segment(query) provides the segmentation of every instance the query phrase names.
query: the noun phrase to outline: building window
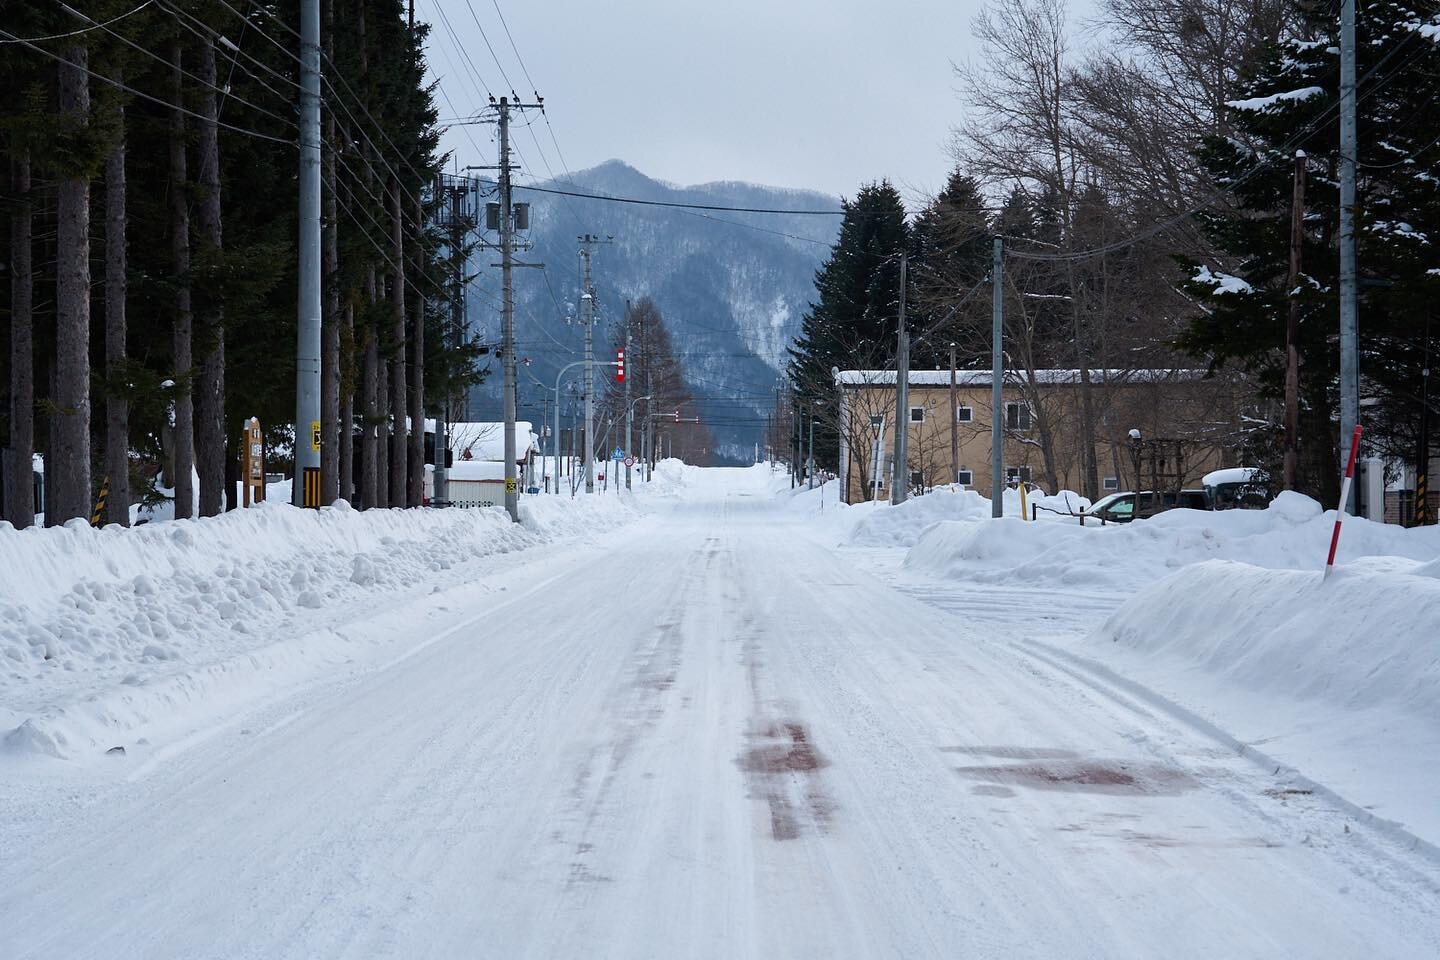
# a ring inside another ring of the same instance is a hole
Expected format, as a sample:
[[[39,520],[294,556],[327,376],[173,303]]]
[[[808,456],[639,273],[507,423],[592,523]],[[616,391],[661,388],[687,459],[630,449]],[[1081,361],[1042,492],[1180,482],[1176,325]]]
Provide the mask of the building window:
[[[964,486],[971,486],[973,483],[973,475],[971,470],[960,470],[957,474],[957,483]]]
[[[1021,402],[1011,402],[1006,404],[1005,419],[1006,430],[1027,431],[1031,428],[1031,411],[1027,403]]]
[[[969,423],[973,421],[973,410],[970,406],[962,405],[957,407],[956,412],[956,421],[959,423]]]
[[[1011,483],[1023,482],[1028,483],[1032,481],[1032,472],[1030,466],[1022,466],[1020,467],[1010,467],[1006,469],[1006,473],[1007,481]]]
[[[1103,479],[1103,489],[1109,491],[1118,491],[1119,487],[1119,478],[1115,476],[1108,476]]]
[[[922,406],[912,406],[909,410],[909,421],[912,423],[924,423],[925,419],[925,408]]]

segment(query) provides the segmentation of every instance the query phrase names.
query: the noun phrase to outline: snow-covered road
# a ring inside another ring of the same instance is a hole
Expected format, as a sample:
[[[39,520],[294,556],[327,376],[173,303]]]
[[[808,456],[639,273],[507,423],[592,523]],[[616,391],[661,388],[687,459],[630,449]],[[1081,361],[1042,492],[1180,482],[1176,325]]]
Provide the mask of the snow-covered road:
[[[752,471],[714,472],[713,484],[593,544],[517,558],[504,603],[460,589],[408,600],[394,627],[434,637],[409,655],[273,701],[182,751],[116,762],[114,779],[0,786],[0,957],[36,957],[948,957],[1425,957],[1440,954],[1440,873],[1435,864],[1278,780],[1193,727],[1023,640],[1036,614],[998,589],[977,618],[894,587],[856,553],[824,547],[774,506]]]

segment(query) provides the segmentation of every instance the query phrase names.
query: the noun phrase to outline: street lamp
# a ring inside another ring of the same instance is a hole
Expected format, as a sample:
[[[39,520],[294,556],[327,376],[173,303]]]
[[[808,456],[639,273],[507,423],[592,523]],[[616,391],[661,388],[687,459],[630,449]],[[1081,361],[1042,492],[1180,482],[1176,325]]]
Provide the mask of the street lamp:
[[[1137,428],[1132,428],[1127,432],[1131,442],[1131,450],[1134,474],[1135,516],[1139,513],[1141,497],[1141,471],[1142,437],[1141,431]]]
[[[585,365],[592,361],[584,360],[578,360],[563,366],[557,374],[555,387],[556,401],[554,420],[554,439],[552,447],[556,455],[556,469],[557,473],[556,494],[560,492],[558,483],[559,469],[559,426],[560,422],[559,409],[559,394],[560,382],[565,372],[573,368]],[[604,366],[617,366],[619,361],[602,361],[597,365]]]
[[[635,404],[652,399],[652,395],[641,396],[630,401],[625,412],[625,453],[626,457],[625,470],[625,485],[627,490],[631,489],[631,476],[632,444],[633,412]]]

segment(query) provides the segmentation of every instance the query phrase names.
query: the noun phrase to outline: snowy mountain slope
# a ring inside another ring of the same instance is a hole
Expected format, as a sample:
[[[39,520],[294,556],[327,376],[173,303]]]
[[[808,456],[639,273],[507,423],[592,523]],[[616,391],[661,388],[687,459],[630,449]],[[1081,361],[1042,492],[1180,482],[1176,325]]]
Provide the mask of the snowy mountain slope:
[[[725,213],[628,204],[517,189],[516,200],[531,203],[531,228],[524,234],[533,246],[521,259],[546,264],[545,270],[516,271],[517,351],[531,363],[520,379],[521,416],[538,416],[560,366],[582,355],[583,331],[564,318],[574,314],[580,279],[577,237],[588,232],[614,241],[594,248],[594,278],[602,317],[596,331],[597,353],[608,354],[610,330],[623,318],[625,301],[651,295],[664,315],[700,406],[729,457],[747,455],[760,433],[760,423],[787,347],[813,294],[813,277],[838,229],[840,217]],[[839,200],[819,193],[728,182],[681,187],[654,180],[621,162],[613,160],[554,182],[530,181],[538,186],[644,200],[727,206],[815,210],[838,210]],[[475,261],[481,275],[472,288],[470,319],[490,336],[498,336],[498,271],[488,268],[495,255],[482,252]],[[498,377],[476,395],[477,415],[498,404]]]

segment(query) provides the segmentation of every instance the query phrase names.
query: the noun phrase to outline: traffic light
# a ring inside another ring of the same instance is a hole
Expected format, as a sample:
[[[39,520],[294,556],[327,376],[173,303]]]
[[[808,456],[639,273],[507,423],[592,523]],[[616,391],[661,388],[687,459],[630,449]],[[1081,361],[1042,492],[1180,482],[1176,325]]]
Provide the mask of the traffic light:
[[[625,353],[624,349],[617,349],[616,383],[623,383],[625,379]]]
[[[680,411],[677,407],[674,412],[674,421],[679,424],[680,421]]]

